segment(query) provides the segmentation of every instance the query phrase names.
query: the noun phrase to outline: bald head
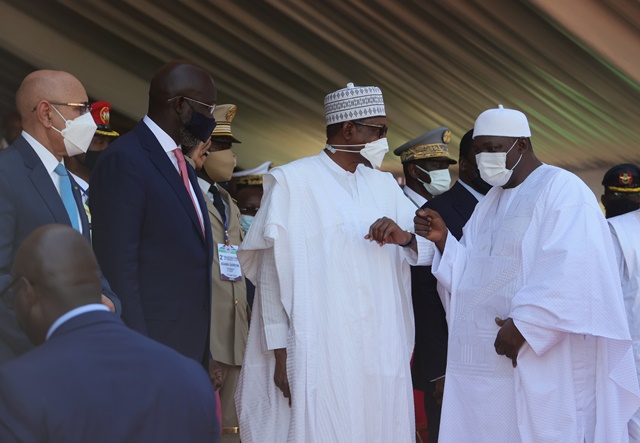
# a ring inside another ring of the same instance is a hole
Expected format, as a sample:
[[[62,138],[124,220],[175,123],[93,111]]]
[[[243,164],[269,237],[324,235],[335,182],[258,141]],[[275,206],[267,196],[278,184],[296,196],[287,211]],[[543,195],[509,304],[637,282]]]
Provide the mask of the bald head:
[[[25,77],[16,94],[16,102],[18,110],[22,118],[22,128],[50,151],[60,160],[67,155],[63,139],[60,132],[66,125],[66,120],[72,120],[81,115],[82,111],[80,107],[65,106],[60,103],[80,103],[88,101],[87,93],[79,80],[70,74],[62,71],[41,70],[33,72]]]
[[[197,65],[184,61],[177,60],[167,63],[156,72],[151,82],[149,92],[149,111],[158,106],[165,107],[168,99],[185,96],[210,104],[216,103],[217,98],[217,94],[213,79],[209,73],[203,68]]]
[[[26,120],[34,119],[35,115],[33,109],[43,100],[51,102],[84,102],[88,100],[86,92],[79,80],[69,73],[61,71],[43,70],[39,70],[31,73],[25,77],[16,94],[16,102],[18,111],[22,117],[23,121],[23,126]]]
[[[19,285],[14,303],[19,324],[35,344],[44,341],[44,336],[53,322],[63,314],[77,307],[88,304],[101,302],[101,281],[96,259],[87,240],[78,232],[66,225],[47,225],[36,230],[26,238],[17,251],[12,272],[14,278],[22,278],[23,282]]]
[[[163,66],[154,76],[150,84],[148,116],[174,140],[177,144],[185,146],[195,146],[201,141],[207,140],[215,126],[215,121],[211,112],[211,106],[217,102],[217,91],[212,77],[204,68],[185,61],[173,61]]]

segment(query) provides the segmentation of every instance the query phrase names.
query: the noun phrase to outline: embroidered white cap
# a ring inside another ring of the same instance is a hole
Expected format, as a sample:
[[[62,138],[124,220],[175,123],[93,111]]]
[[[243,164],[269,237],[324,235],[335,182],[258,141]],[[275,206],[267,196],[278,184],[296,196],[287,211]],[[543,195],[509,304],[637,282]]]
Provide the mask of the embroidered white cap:
[[[474,124],[473,137],[482,136],[521,137],[531,137],[531,130],[527,118],[524,113],[516,110],[504,108],[500,103],[497,109],[490,109],[483,112],[478,116]]]
[[[386,116],[383,98],[380,88],[373,86],[356,86],[352,83],[348,83],[347,87],[326,95],[324,103],[325,103],[326,124],[329,125],[342,122],[362,119],[380,116]]]

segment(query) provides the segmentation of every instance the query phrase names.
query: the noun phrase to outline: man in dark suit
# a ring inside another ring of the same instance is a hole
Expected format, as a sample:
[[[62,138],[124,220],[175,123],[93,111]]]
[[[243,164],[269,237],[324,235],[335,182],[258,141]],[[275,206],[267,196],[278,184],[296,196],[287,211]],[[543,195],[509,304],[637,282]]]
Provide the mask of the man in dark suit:
[[[10,272],[16,249],[29,234],[42,225],[54,223],[72,225],[89,240],[89,226],[77,186],[61,162],[64,157],[77,154],[88,148],[95,126],[88,111],[87,95],[81,83],[69,73],[54,71],[37,71],[28,75],[23,81],[16,95],[17,106],[22,118],[23,131],[11,145],[0,153],[0,290],[4,289],[10,282]],[[0,363],[10,360],[32,348],[31,344],[16,323],[14,310],[0,304]],[[120,313],[120,303],[106,281],[102,278],[103,302]]]
[[[215,414],[216,401],[208,376],[198,363],[126,327],[121,320],[100,303],[100,281],[97,262],[89,245],[79,233],[64,225],[49,225],[37,229],[23,242],[16,255],[11,286],[3,294],[3,303],[14,304],[20,326],[37,348],[0,367],[0,439],[3,443],[20,442],[182,442],[209,443],[218,441],[219,431]]]
[[[150,85],[148,114],[132,131],[113,142],[103,153],[94,168],[90,183],[91,195],[89,202],[92,215],[93,245],[100,264],[115,291],[119,293],[123,307],[123,319],[128,326],[209,367],[209,339],[211,295],[212,238],[207,208],[192,167],[186,163],[179,145],[193,146],[208,139],[215,125],[213,116],[217,95],[212,76],[203,68],[184,62],[171,62],[157,71]]]
[[[437,442],[438,437],[442,397],[446,364],[448,334],[445,311],[437,290],[437,281],[431,272],[431,266],[412,267],[412,294],[416,327],[415,347],[412,374],[415,389],[425,392],[424,404],[427,415],[429,442]],[[450,190],[428,201],[423,207],[429,207],[439,212],[453,235],[459,239],[462,235],[462,228],[470,217],[477,203],[491,187],[480,178],[472,148],[473,140],[472,131],[468,131],[463,137],[460,144],[459,169],[459,178]],[[446,145],[443,151],[448,157]]]

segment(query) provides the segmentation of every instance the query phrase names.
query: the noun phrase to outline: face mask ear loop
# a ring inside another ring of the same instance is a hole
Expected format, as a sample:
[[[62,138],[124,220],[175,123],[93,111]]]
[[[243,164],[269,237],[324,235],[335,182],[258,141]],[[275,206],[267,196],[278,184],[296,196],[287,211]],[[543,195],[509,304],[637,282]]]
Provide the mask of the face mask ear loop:
[[[68,121],[59,111],[55,106],[51,105],[51,106],[57,113],[65,123],[65,129],[68,125]],[[53,123],[51,123],[51,127],[56,131],[61,134],[62,132],[62,130],[58,130],[54,125],[53,127]]]
[[[517,166],[521,160],[523,156],[523,154],[521,154],[518,160],[514,166],[509,170],[512,171],[517,167]],[[511,151],[517,142],[518,142],[519,138],[518,137],[512,146],[507,152],[507,154]]]
[[[430,177],[432,177],[431,176],[428,171],[422,168],[416,164],[415,167],[425,173]],[[418,177],[416,177],[417,180],[424,185],[428,184],[428,183]]]

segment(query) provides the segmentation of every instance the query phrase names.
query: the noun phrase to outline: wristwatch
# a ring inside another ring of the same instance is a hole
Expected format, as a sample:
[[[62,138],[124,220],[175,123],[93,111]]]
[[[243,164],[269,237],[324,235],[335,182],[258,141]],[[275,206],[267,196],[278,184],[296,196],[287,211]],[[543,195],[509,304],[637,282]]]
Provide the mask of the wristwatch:
[[[416,241],[416,237],[415,233],[411,233],[410,231],[411,236],[410,240],[406,243],[401,245],[398,245],[403,248],[412,246],[415,241]],[[409,232],[408,230],[407,232]]]

